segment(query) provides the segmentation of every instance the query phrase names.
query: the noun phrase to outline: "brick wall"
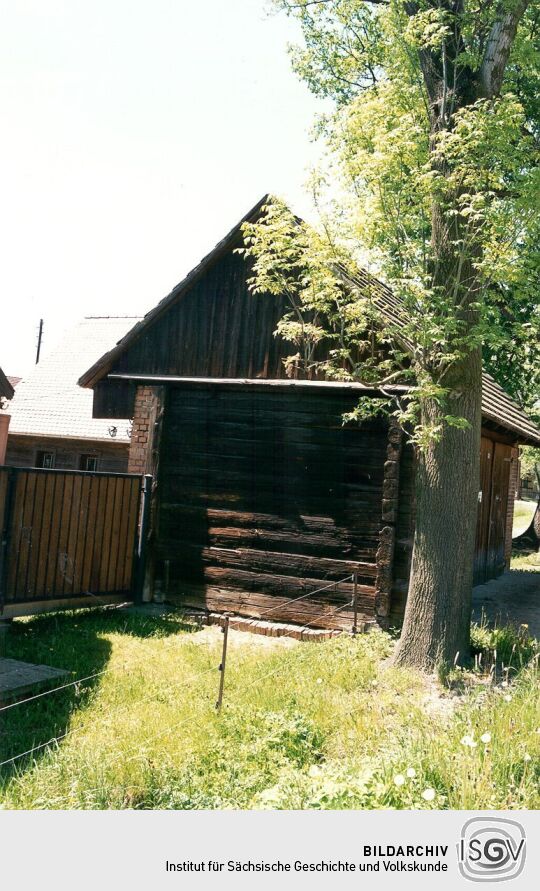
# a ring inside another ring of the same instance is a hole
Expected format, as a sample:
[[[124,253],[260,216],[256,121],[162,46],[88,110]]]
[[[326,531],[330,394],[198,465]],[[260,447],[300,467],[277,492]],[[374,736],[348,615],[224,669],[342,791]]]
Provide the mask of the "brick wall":
[[[159,388],[148,386],[138,386],[134,404],[133,424],[130,448],[129,453],[128,472],[140,474],[153,473],[152,451],[154,435],[154,431],[159,403]]]
[[[519,450],[515,447],[512,451],[512,457],[510,466],[508,496],[505,535],[505,559],[507,568],[510,567],[512,548],[512,534],[514,510],[514,504],[519,483]]]

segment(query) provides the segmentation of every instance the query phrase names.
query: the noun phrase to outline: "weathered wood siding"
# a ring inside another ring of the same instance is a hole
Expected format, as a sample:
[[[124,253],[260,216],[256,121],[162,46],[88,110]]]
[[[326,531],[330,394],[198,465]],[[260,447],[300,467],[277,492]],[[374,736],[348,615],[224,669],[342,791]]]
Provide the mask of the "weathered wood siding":
[[[285,300],[277,297],[254,295],[249,292],[247,281],[250,274],[249,266],[242,257],[231,252],[213,265],[202,278],[147,330],[119,360],[114,370],[118,372],[137,372],[205,377],[285,378],[282,358],[295,350],[273,335],[277,325],[287,308]]]
[[[360,612],[365,619],[374,619],[375,558],[381,524],[383,472],[387,432],[379,423],[343,426],[342,414],[354,406],[357,398],[350,394],[295,392],[258,392],[209,386],[202,388],[168,388],[160,453],[156,576],[167,597],[179,596],[185,604],[254,615],[358,571],[360,586]],[[349,582],[289,608],[274,610],[272,618],[306,621],[351,599],[352,586]],[[345,611],[333,624],[350,626],[350,611]]]

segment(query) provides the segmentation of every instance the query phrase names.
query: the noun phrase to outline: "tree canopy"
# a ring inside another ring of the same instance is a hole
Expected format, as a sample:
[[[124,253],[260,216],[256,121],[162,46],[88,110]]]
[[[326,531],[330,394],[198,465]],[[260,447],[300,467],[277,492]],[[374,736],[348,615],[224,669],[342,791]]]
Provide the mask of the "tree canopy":
[[[537,296],[540,273],[540,89],[540,8],[538,0],[274,0],[275,6],[299,20],[304,43],[292,49],[293,66],[314,93],[331,101],[331,109],[316,125],[327,146],[326,166],[312,181],[321,220],[315,229],[299,222],[281,203],[274,203],[260,223],[245,227],[246,249],[255,262],[253,289],[288,294],[291,310],[278,330],[296,346],[288,370],[309,375],[321,370],[334,377],[356,377],[385,388],[391,381],[407,379],[412,385],[406,397],[391,395],[359,408],[359,413],[390,410],[419,447],[416,538],[408,605],[400,648],[402,660],[432,666],[439,651],[446,660],[466,651],[478,483],[482,363],[529,408],[539,399],[540,319]],[[368,273],[359,289],[343,287],[359,265],[392,288],[399,308],[394,319],[377,325],[377,286]],[[434,516],[447,504],[447,516],[435,529]],[[452,489],[463,489],[463,504],[452,503]],[[329,348],[322,357],[318,346],[324,339]]]

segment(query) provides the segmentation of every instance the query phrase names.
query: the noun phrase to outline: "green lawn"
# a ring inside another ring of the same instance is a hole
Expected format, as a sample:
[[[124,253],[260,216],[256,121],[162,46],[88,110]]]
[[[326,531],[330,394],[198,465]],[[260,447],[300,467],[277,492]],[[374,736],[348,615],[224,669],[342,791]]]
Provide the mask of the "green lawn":
[[[514,538],[524,533],[529,528],[535,513],[537,505],[535,501],[516,500],[514,504],[513,527],[512,534]]]
[[[512,554],[511,565],[512,570],[540,571],[540,552],[535,550],[525,551],[519,551],[515,550]]]
[[[387,667],[395,641],[385,633],[297,644],[232,632],[222,715],[215,712],[221,636],[217,628],[198,631],[178,618],[131,616],[117,610],[95,611],[19,620],[10,635],[8,655],[68,668],[78,677],[109,669],[91,682],[1,714],[2,759],[68,731],[67,739],[4,770],[0,796],[3,808],[482,808],[540,808],[540,688],[535,644],[510,631],[475,630],[476,644],[483,649],[482,665],[489,665],[496,653],[500,680],[494,688],[479,676],[455,673],[450,682],[467,692],[458,695],[418,675]]]

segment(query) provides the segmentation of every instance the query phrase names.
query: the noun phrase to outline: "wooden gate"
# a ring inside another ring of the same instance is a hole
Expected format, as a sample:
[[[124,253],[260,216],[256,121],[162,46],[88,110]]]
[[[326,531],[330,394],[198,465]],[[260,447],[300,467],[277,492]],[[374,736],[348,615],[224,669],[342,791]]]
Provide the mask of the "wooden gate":
[[[66,606],[78,606],[131,598],[139,549],[139,522],[141,502],[141,477],[136,475],[18,468],[2,466],[0,470],[0,528],[2,532],[2,548],[0,556],[0,614],[7,616],[23,615]]]

